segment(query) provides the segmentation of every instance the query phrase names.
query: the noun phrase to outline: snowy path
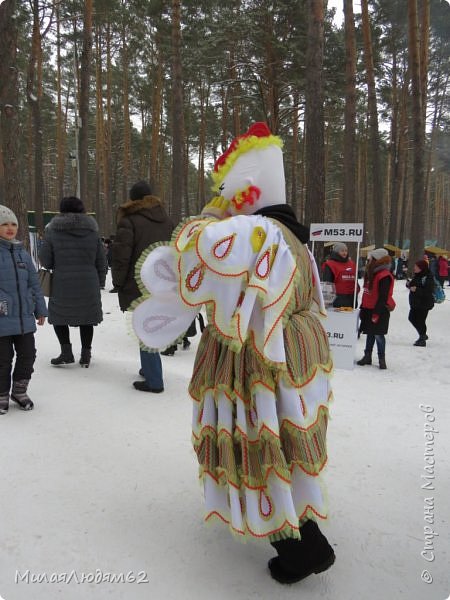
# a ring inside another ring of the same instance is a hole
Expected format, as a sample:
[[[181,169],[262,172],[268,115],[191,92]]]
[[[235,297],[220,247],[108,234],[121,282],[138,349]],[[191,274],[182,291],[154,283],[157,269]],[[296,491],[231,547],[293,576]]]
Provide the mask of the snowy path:
[[[196,462],[190,442],[190,402],[186,394],[195,348],[164,359],[166,391],[161,396],[136,392],[130,385],[138,376],[138,351],[136,342],[127,332],[126,319],[117,307],[117,296],[103,291],[104,323],[95,330],[92,368],[82,370],[78,365],[62,368],[50,367],[49,360],[58,353],[56,337],[48,324],[37,332],[38,359],[30,390],[36,410],[26,414],[12,407],[9,414],[0,418],[1,479],[0,484],[0,599],[9,600],[120,600],[226,600],[269,599],[398,600],[443,600],[450,595],[450,439],[448,428],[450,413],[450,289],[446,288],[448,301],[430,312],[428,348],[413,348],[415,332],[407,321],[407,292],[402,281],[395,284],[397,306],[392,318],[386,353],[388,371],[380,371],[376,364],[351,371],[336,371],[333,384],[335,397],[329,429],[329,464],[327,475],[331,520],[322,528],[335,548],[337,559],[331,571],[285,588],[272,581],[265,566],[273,552],[269,544],[237,543],[225,529],[204,526]],[[430,413],[438,432],[428,446],[436,462],[431,488],[424,489],[425,423],[430,423]],[[125,576],[130,572],[146,582],[91,583],[92,577]],[[428,498],[433,525],[424,520],[424,498]],[[420,555],[425,546],[434,552],[434,561],[428,562]],[[427,568],[434,582],[424,584],[420,574]],[[45,583],[45,578],[65,577],[71,582]],[[440,536],[424,538],[428,525]],[[71,329],[73,345],[79,355],[79,340]],[[433,406],[433,413],[421,411],[419,403]],[[358,358],[363,347],[364,335],[358,344]]]

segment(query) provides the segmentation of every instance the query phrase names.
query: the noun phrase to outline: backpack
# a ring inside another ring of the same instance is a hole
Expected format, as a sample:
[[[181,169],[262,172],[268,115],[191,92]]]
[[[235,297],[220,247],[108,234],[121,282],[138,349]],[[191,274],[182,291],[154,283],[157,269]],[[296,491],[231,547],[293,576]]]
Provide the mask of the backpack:
[[[433,297],[435,304],[439,304],[444,302],[446,299],[445,293],[443,288],[438,280],[434,276],[434,282]]]

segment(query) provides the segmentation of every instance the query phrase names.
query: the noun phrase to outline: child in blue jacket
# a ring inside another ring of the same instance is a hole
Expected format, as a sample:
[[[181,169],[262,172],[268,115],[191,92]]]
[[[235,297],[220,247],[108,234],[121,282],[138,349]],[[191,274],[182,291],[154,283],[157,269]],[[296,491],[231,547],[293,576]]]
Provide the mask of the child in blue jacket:
[[[35,406],[27,394],[27,390],[36,356],[34,335],[36,324],[43,325],[47,314],[47,308],[34,265],[30,256],[20,241],[16,240],[18,221],[16,216],[8,207],[0,205],[0,416],[8,412],[10,394],[12,399],[23,410],[30,410]],[[14,353],[16,358],[13,370]]]

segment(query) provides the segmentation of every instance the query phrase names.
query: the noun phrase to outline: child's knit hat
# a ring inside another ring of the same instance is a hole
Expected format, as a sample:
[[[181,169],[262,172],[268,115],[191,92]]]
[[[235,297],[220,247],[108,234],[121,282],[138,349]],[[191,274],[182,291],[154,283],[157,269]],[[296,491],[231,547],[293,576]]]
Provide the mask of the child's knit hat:
[[[16,216],[12,210],[5,206],[4,205],[0,205],[0,225],[8,223],[12,223],[18,226],[18,221]]]

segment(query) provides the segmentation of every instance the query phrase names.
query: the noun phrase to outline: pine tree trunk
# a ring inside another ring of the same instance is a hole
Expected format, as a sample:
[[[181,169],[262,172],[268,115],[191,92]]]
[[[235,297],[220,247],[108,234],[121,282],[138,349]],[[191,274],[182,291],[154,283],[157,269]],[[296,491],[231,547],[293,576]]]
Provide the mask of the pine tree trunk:
[[[345,222],[352,222],[355,218],[355,176],[356,138],[355,130],[356,124],[356,48],[353,4],[353,0],[344,0],[345,32],[346,68],[345,105],[344,160],[343,208],[343,218]]]
[[[374,231],[374,242],[377,247],[382,247],[384,243],[384,228],[383,213],[384,209],[383,196],[383,184],[381,171],[380,148],[380,139],[378,123],[378,116],[376,92],[372,43],[368,9],[368,0],[361,0],[362,18],[362,23],[364,42],[364,53],[368,94],[369,137],[370,141],[372,172],[372,196]]]
[[[306,160],[306,193],[305,216],[306,225],[316,222],[323,222],[325,215],[325,197],[324,112],[323,67],[324,25],[324,0],[308,0],[308,40],[306,62],[305,128]]]
[[[42,134],[41,111],[42,85],[42,56],[40,22],[40,11],[39,0],[33,0],[33,21],[31,53],[28,65],[27,82],[27,99],[32,118],[32,132],[34,161],[33,168],[34,181],[33,198],[33,207],[35,211],[35,223],[37,231],[42,234],[44,229],[43,216],[44,189],[43,180],[43,155]]]
[[[408,0],[408,57],[411,76],[412,133],[413,149],[413,184],[412,197],[410,258],[409,263],[410,267],[423,255],[425,239],[424,234],[425,201],[424,174],[425,129],[423,116],[421,78],[419,46],[419,32],[417,8],[417,0]]]
[[[16,0],[5,0],[0,6],[0,55],[2,59],[0,63],[0,135],[2,147],[2,165],[4,176],[4,195],[1,202],[11,208],[18,218],[19,224],[19,236],[28,246],[28,227],[22,188],[23,174],[19,166],[19,134],[18,111],[19,96],[18,89],[17,40]]]
[[[181,44],[181,4],[180,0],[172,0],[172,100],[173,104],[172,113],[172,196],[171,200],[172,215],[173,219],[176,223],[180,221],[182,215],[183,185],[183,134],[184,128],[183,107],[182,71],[181,54],[180,50]]]
[[[80,179],[80,196],[84,203],[87,210],[91,208],[91,201],[89,197],[88,177],[89,159],[89,108],[90,80],[92,56],[92,22],[93,0],[84,0],[83,31],[83,46],[81,58],[80,72],[80,97],[79,116],[80,120],[79,137],[79,157]]]

